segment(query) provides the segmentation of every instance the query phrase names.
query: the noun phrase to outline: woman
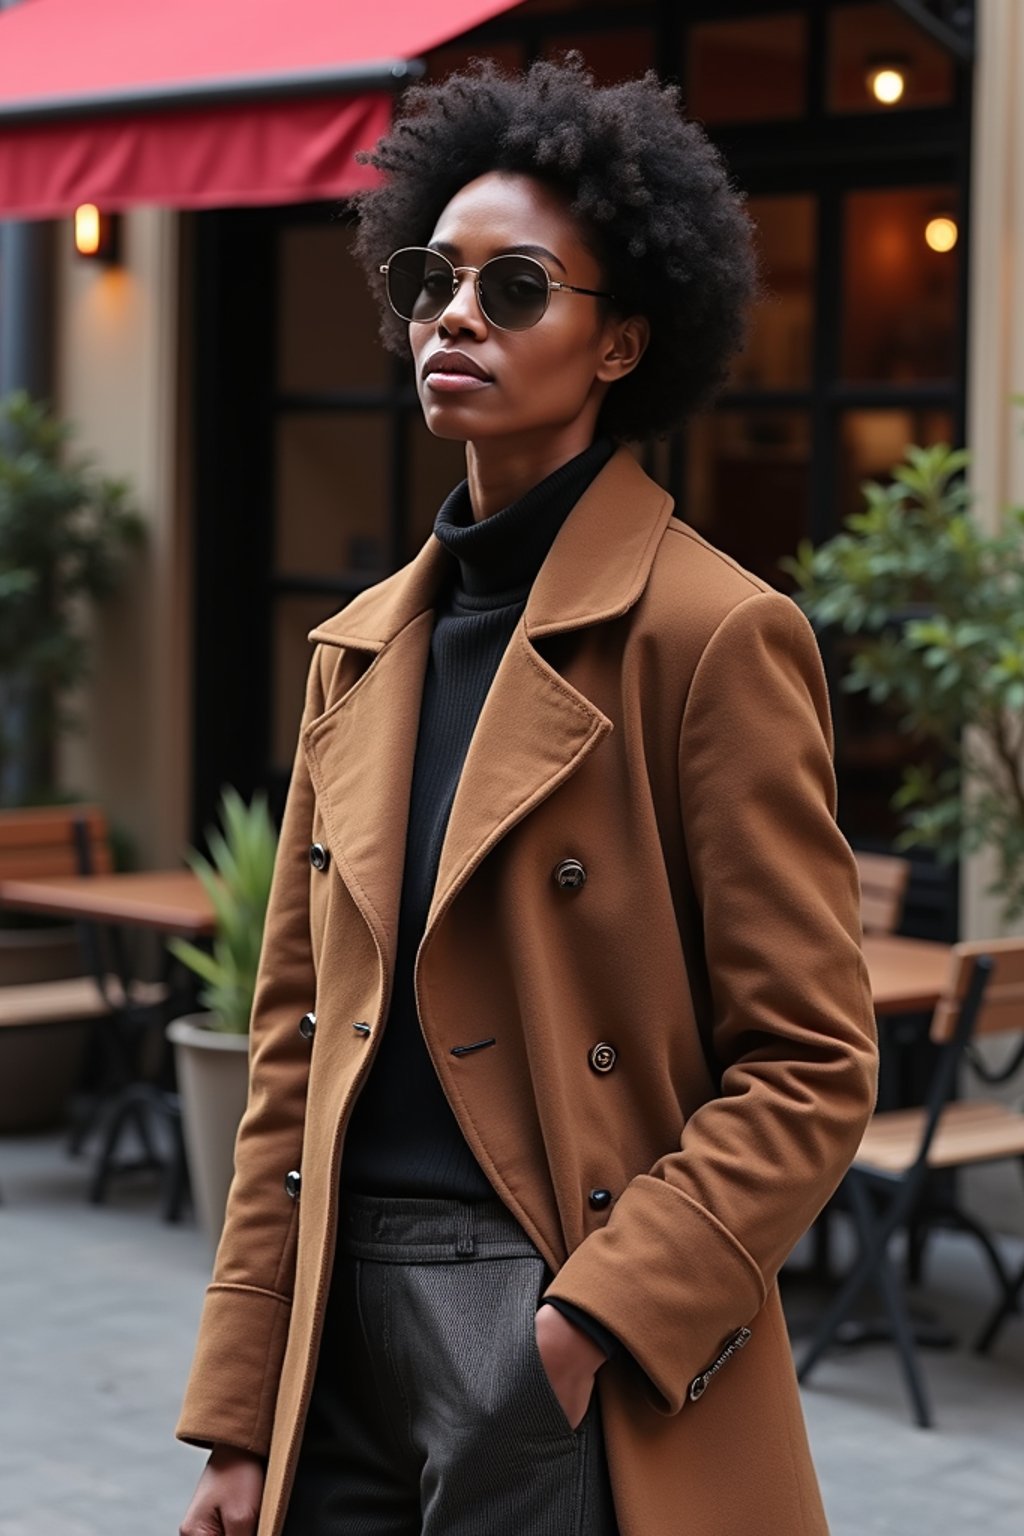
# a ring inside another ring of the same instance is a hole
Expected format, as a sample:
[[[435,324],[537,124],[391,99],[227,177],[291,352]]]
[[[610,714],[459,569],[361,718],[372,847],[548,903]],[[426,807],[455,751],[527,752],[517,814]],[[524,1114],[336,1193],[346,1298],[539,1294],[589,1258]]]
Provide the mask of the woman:
[[[714,150],[652,78],[599,90],[573,57],[510,79],[485,66],[408,94],[405,114],[371,158],[388,179],[362,201],[358,251],[381,295],[385,340],[410,354],[428,428],[466,444],[467,480],[450,495],[420,556],[319,627],[279,852],[252,1022],[251,1096],[237,1145],[236,1175],[178,1435],[213,1449],[181,1531],[188,1536],[562,1536],[818,1536],[827,1529],[810,1460],[775,1279],[783,1260],[841,1179],[873,1104],[873,1014],[860,953],[855,865],[834,821],[827,694],[814,639],[797,609],[688,530],[621,443],[668,429],[710,396],[737,346],[753,277],[748,221]]]

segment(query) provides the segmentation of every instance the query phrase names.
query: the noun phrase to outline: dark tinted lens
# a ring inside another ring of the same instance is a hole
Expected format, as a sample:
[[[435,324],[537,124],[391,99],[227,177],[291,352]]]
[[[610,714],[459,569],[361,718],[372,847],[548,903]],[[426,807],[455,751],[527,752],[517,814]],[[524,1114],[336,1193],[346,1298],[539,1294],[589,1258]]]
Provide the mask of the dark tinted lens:
[[[540,263],[528,257],[510,255],[493,258],[483,265],[479,279],[479,294],[481,306],[488,318],[498,327],[511,330],[527,328],[537,323],[543,315],[547,306],[549,293],[547,274]]]
[[[424,322],[436,320],[453,297],[453,272],[446,260],[437,253],[425,249],[407,248],[397,252],[388,260],[387,289],[389,301],[398,314],[405,319]]]

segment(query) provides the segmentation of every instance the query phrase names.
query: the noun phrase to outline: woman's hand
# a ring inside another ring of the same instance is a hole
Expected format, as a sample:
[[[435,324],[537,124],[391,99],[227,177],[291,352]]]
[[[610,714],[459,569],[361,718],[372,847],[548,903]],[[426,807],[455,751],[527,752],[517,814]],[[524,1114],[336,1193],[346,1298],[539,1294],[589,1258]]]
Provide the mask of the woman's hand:
[[[180,1536],[255,1536],[265,1480],[265,1463],[262,1457],[228,1446],[214,1446],[180,1528]]]
[[[550,1383],[572,1429],[576,1430],[585,1415],[591,1398],[596,1372],[606,1359],[604,1351],[586,1334],[550,1304],[542,1304],[535,1317],[537,1347]]]

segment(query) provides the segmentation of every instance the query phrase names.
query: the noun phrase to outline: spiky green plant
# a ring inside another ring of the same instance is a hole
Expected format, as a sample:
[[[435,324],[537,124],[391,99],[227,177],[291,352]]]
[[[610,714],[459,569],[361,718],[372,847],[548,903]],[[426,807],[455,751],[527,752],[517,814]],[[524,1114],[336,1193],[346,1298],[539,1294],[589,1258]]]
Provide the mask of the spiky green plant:
[[[248,807],[232,785],[223,788],[218,814],[220,825],[206,831],[212,860],[193,849],[185,857],[209,895],[217,919],[211,953],[184,939],[171,939],[168,946],[174,955],[205,982],[198,999],[210,1013],[210,1027],[229,1033],[245,1033],[249,1026],[277,844],[277,832],[262,794],[256,794]]]

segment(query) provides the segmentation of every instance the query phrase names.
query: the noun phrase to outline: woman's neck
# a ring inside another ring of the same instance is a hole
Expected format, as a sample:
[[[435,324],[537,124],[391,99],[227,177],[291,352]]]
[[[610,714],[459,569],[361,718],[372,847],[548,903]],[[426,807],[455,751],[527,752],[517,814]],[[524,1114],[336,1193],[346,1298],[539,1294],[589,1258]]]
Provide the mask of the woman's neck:
[[[575,421],[558,434],[545,433],[542,440],[521,438],[512,443],[506,440],[486,440],[466,444],[467,480],[474,521],[479,522],[513,504],[562,465],[589,447],[594,437],[593,423]]]

